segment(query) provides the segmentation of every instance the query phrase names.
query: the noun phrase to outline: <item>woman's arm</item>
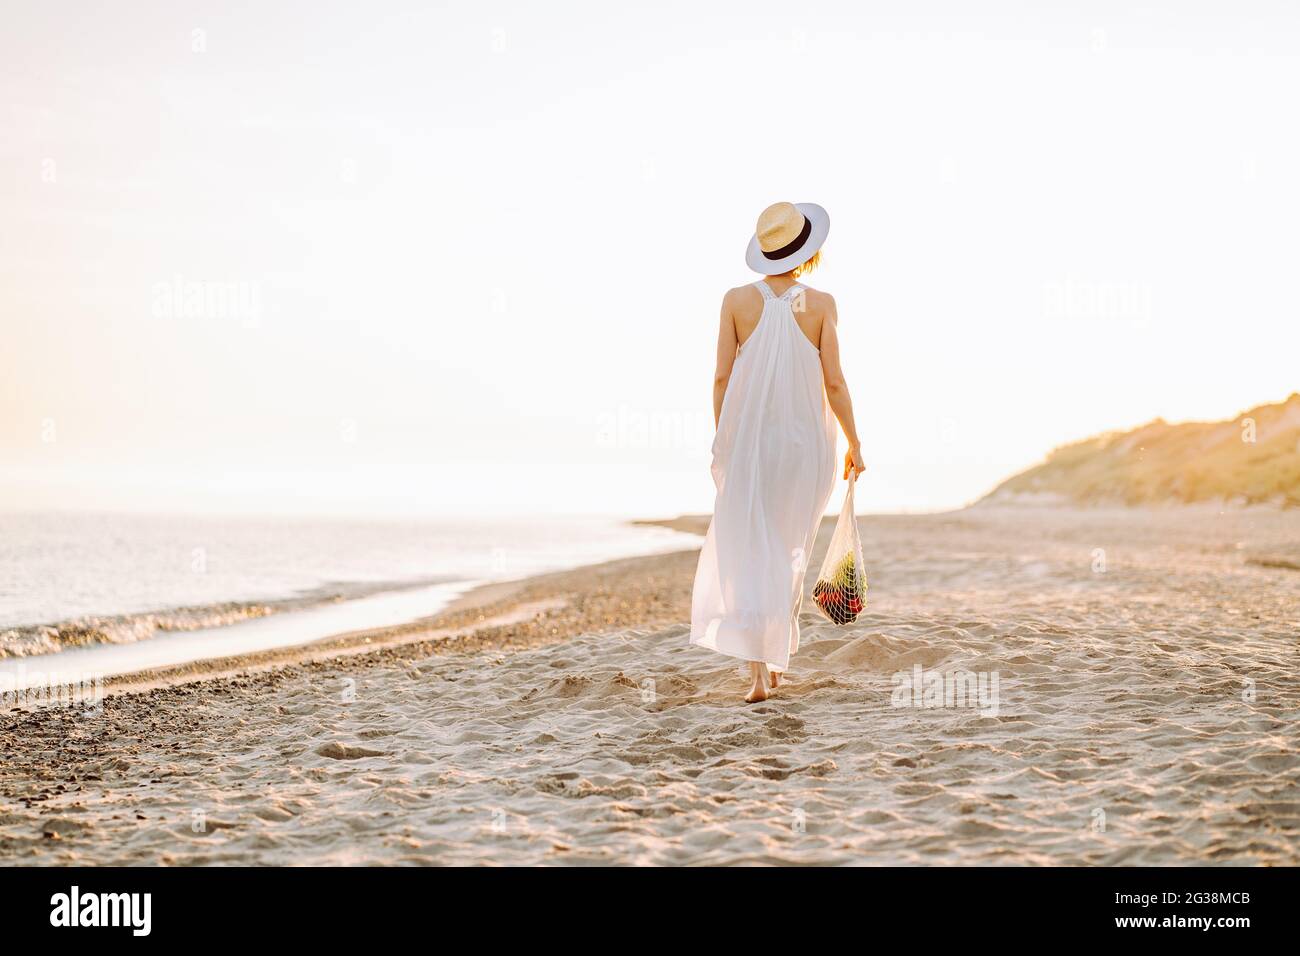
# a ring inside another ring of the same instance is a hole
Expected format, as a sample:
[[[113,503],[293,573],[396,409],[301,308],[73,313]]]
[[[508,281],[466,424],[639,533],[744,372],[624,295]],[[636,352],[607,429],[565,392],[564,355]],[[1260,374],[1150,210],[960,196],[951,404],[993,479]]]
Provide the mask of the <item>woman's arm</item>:
[[[715,429],[719,423],[722,406],[737,352],[737,337],[731,307],[732,294],[730,290],[724,297],[721,309],[720,323],[717,348],[717,355],[713,391],[713,402],[715,417]]]
[[[849,448],[845,458],[844,478],[847,478],[851,467],[856,476],[866,469],[861,455],[859,439],[856,430],[850,394],[841,366],[837,327],[837,313],[833,296],[825,295],[827,304],[820,331],[820,348],[824,382],[828,401],[849,443]]]

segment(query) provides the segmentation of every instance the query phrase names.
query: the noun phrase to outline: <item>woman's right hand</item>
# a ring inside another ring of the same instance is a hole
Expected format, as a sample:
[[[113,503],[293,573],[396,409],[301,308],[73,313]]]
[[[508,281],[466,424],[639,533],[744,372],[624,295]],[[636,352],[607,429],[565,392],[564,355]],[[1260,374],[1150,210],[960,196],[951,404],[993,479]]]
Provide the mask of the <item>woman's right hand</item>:
[[[865,464],[860,452],[860,448],[852,445],[846,453],[845,458],[843,478],[848,479],[852,470],[855,482],[859,475],[865,471]]]

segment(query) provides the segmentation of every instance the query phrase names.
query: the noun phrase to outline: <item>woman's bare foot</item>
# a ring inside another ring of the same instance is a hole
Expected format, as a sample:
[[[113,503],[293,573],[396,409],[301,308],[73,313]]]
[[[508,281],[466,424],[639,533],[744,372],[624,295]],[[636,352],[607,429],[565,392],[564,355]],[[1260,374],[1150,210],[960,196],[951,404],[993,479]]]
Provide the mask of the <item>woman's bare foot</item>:
[[[781,677],[781,672],[775,671],[769,671],[770,675],[770,688],[775,689],[779,686]]]
[[[765,664],[751,661],[751,674],[753,678],[753,684],[749,692],[744,699],[746,703],[753,703],[765,701],[768,697],[768,689],[769,675]]]

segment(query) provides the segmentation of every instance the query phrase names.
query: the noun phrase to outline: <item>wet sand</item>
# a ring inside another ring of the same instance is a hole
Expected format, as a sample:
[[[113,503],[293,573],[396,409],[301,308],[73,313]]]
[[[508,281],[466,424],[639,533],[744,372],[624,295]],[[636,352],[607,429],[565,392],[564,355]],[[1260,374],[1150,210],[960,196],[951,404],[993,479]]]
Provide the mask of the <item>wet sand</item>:
[[[1297,864],[1300,860],[1300,681],[1300,512],[1213,509],[1113,510],[975,508],[947,515],[861,518],[871,588],[868,612],[845,628],[804,613],[804,643],[781,690],[769,702],[746,707],[740,665],[686,643],[694,552],[633,559],[497,586],[468,595],[435,619],[284,651],[113,681],[99,711],[50,706],[0,715],[0,862],[24,864],[732,864]],[[932,681],[967,674],[985,693],[944,697]],[[701,519],[683,518],[674,527],[700,530]]]

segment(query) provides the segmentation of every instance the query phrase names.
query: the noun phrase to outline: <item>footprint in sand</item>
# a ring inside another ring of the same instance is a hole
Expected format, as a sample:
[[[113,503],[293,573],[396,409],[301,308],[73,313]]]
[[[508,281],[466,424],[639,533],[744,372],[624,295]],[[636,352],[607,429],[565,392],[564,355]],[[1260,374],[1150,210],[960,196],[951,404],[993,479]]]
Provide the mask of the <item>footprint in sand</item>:
[[[315,752],[321,756],[338,760],[351,760],[384,755],[384,751],[376,750],[359,746],[349,746],[336,741],[332,741],[317,748]]]
[[[91,824],[62,817],[51,817],[44,820],[39,827],[44,837],[56,839],[66,835],[80,835],[92,829]]]

